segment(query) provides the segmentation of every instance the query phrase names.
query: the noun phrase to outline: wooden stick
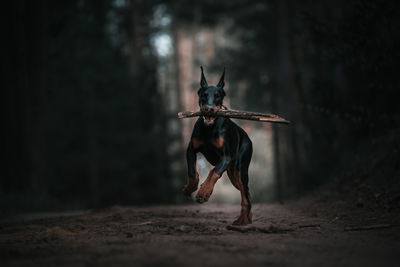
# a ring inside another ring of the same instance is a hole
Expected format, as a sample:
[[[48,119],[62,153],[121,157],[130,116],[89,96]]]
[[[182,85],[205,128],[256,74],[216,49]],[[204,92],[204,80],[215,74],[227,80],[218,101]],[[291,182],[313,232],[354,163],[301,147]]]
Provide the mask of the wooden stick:
[[[309,228],[316,227],[320,227],[320,224],[308,224],[304,225],[300,225],[297,227],[302,228]]]
[[[273,114],[269,114],[254,112],[234,110],[219,110],[216,114],[199,111],[193,112],[189,111],[179,112],[177,117],[180,119],[201,116],[209,116],[224,117],[238,119],[250,120],[264,122],[280,123],[287,124],[291,122],[277,115]]]
[[[290,228],[282,228],[278,226],[270,225],[269,227],[251,226],[243,226],[230,225],[226,226],[227,231],[228,230],[237,231],[242,233],[251,232],[271,233],[285,233],[294,231],[294,229]]]
[[[345,226],[344,231],[354,231],[371,230],[376,229],[389,228],[393,226],[389,224],[373,224],[375,225],[370,225],[352,226]]]

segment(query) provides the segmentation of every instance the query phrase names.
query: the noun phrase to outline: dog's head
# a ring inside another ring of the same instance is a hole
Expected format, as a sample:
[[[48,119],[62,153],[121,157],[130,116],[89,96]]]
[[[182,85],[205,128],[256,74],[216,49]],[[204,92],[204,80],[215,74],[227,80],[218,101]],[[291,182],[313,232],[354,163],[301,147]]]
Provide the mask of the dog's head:
[[[208,86],[206,79],[203,72],[203,68],[201,66],[201,79],[200,83],[201,87],[198,91],[199,101],[200,110],[207,113],[204,117],[204,123],[207,125],[212,125],[215,120],[215,116],[213,116],[218,110],[222,108],[223,101],[224,95],[225,97],[225,92],[223,88],[225,84],[225,68],[219,82],[216,86]]]

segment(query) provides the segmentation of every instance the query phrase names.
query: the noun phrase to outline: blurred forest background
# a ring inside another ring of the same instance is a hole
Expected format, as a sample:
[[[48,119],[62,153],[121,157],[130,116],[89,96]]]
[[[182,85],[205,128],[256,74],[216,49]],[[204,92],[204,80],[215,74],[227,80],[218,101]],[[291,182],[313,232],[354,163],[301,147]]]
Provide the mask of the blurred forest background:
[[[177,111],[197,109],[197,92],[200,76],[199,66],[203,65],[210,85],[217,82],[224,66],[227,70],[226,105],[234,109],[277,113],[292,121],[290,126],[278,126],[245,121],[238,122],[248,132],[256,146],[250,171],[250,188],[256,201],[281,200],[310,190],[339,178],[351,181],[364,178],[381,166],[379,173],[399,167],[399,109],[400,11],[398,1],[351,0],[347,1],[242,0],[198,1],[172,0],[109,0],[29,1],[17,0],[4,3],[1,27],[4,38],[2,44],[2,136],[1,149],[4,156],[0,187],[0,209],[6,212],[90,208],[116,204],[187,203],[180,191],[186,180],[186,165],[184,154],[194,120],[190,119],[179,121],[176,117]],[[228,182],[221,182],[214,197],[216,201],[236,201],[240,196]],[[388,171],[381,178],[382,182],[398,191],[399,179]],[[207,166],[203,158],[199,158],[199,169],[204,172]]]

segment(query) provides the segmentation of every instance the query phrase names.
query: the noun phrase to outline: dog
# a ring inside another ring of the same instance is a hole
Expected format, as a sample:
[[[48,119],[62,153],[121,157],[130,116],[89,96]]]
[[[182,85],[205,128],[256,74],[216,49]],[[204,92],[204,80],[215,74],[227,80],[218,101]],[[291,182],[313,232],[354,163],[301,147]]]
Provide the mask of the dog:
[[[188,181],[183,189],[183,193],[188,196],[197,190],[199,182],[199,175],[196,169],[196,156],[198,152],[202,153],[209,163],[215,167],[209,173],[207,178],[201,185],[196,197],[196,201],[200,203],[206,202],[211,195],[215,184],[225,171],[234,187],[240,191],[241,197],[241,211],[240,216],[232,223],[235,225],[244,225],[252,223],[252,217],[250,197],[248,182],[249,181],[248,170],[252,155],[252,143],[246,132],[240,127],[228,118],[214,116],[223,106],[223,101],[225,94],[224,88],[225,82],[225,67],[219,82],[216,86],[208,86],[202,67],[201,72],[200,88],[198,92],[200,110],[205,114],[197,120],[194,126],[190,141],[188,145],[186,154],[188,174]]]

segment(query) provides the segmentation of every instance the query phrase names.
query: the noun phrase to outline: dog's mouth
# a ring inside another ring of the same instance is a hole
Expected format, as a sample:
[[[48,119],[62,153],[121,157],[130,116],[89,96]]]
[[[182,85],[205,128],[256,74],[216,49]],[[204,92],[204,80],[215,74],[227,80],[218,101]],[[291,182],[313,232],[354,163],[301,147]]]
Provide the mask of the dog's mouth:
[[[207,110],[202,106],[200,106],[200,110],[202,111],[203,115],[203,119],[204,123],[206,126],[210,126],[210,125],[214,124],[216,118],[216,114],[221,107],[220,106],[216,106],[212,109]]]
[[[209,116],[203,116],[204,123],[207,125],[212,125],[214,122],[216,118],[217,117]]]

